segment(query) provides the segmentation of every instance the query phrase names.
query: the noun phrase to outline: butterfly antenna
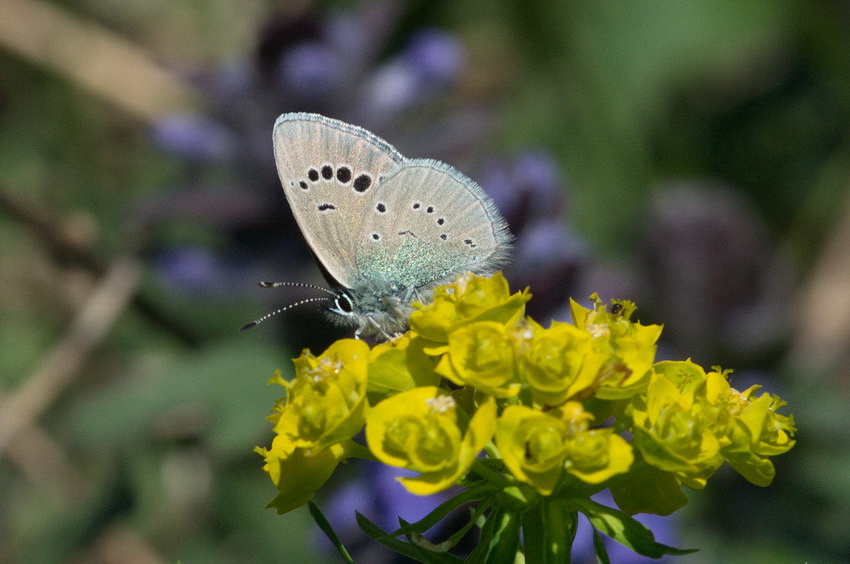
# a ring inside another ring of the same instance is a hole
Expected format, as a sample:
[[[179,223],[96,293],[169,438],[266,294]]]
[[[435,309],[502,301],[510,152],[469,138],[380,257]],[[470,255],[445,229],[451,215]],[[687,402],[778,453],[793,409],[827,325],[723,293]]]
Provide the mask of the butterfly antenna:
[[[298,306],[308,303],[320,301],[331,301],[331,298],[319,297],[314,297],[301,300],[272,312],[265,315],[241,327],[239,331],[245,331],[252,328],[273,316]],[[284,283],[272,283],[274,284],[289,285]]]
[[[264,288],[273,288],[285,286],[296,287],[301,287],[314,289],[322,291],[334,296],[336,296],[336,293],[326,288],[320,286],[307,283],[285,282],[274,282],[262,281],[258,284]]]

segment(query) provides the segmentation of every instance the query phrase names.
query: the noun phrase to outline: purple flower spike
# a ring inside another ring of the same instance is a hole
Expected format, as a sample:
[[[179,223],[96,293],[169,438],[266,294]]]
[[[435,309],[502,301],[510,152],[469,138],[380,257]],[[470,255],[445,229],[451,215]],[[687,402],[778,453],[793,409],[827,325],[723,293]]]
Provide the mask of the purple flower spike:
[[[563,181],[557,164],[549,153],[538,150],[530,150],[518,156],[514,170],[515,180],[520,189],[528,195],[529,201],[528,211],[531,216],[536,218],[542,215],[554,216],[561,210],[563,203]]]

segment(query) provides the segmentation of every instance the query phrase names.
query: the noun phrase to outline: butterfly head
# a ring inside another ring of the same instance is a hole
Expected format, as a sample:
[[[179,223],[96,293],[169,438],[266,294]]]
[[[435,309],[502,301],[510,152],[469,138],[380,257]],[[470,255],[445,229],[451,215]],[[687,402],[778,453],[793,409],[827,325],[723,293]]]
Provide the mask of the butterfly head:
[[[379,340],[385,340],[405,331],[408,327],[409,316],[413,309],[409,302],[420,293],[385,280],[363,280],[349,288],[339,288],[329,310],[335,322],[345,325],[357,327],[355,337],[375,336]]]

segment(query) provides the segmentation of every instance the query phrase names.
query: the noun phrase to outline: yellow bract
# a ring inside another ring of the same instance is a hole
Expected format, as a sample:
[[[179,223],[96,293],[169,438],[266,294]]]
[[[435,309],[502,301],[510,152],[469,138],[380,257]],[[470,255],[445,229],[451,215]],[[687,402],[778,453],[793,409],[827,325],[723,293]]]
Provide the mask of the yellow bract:
[[[307,352],[295,360],[295,380],[286,384],[287,400],[281,410],[275,429],[277,434],[286,436],[297,448],[309,448],[317,451],[327,446],[353,437],[363,427],[369,360],[369,348],[364,342],[352,339],[344,339],[333,344],[318,358]]]
[[[367,417],[366,438],[370,449],[380,461],[395,466],[407,468],[423,473],[420,477],[399,479],[411,492],[423,495],[438,492],[451,486],[468,471],[476,456],[493,435],[495,428],[495,403],[491,398],[480,406],[465,429],[461,428],[455,400],[445,390],[430,386],[411,389],[384,400],[370,410]]]
[[[633,461],[632,450],[628,443],[610,429],[590,429],[588,425],[593,416],[585,411],[579,402],[569,402],[560,409],[544,412],[524,406],[509,406],[498,420],[496,438],[503,460],[510,471],[518,480],[530,484],[542,495],[551,495],[565,471],[588,483],[600,483],[615,475],[628,471]]]
[[[792,418],[774,413],[784,402],[766,394],[753,399],[757,386],[742,393],[735,390],[728,384],[728,372],[714,371],[706,374],[702,368],[689,361],[659,363],[654,367],[646,398],[634,401],[631,413],[635,427],[635,441],[650,464],[673,473],[685,484],[694,488],[703,488],[707,480],[725,460],[751,482],[758,485],[769,485],[774,475],[774,468],[767,456],[786,452],[795,445],[792,436],[795,431]]]
[[[279,513],[285,513],[301,506],[312,498],[316,490],[324,484],[344,457],[345,449],[341,444],[333,445],[314,454],[310,450],[297,448],[283,435],[276,435],[270,449],[255,449],[265,460],[264,469],[279,490],[279,494],[269,505],[276,508]]]
[[[509,326],[515,324],[524,314],[524,304],[532,297],[525,291],[511,295],[507,282],[500,272],[489,278],[478,277],[469,274],[458,277],[455,282],[436,289],[433,302],[424,306],[420,305],[411,315],[410,325],[413,332],[436,345],[447,343],[449,333],[463,325],[477,321],[493,321]]]
[[[545,329],[533,321],[529,321],[527,331],[523,333],[524,339],[521,346],[520,365],[535,402],[541,405],[556,406],[585,391],[595,383],[604,363],[608,360],[608,356],[597,351],[589,334],[570,324],[553,322],[551,328]]]
[[[519,392],[520,384],[516,376],[514,342],[507,328],[501,323],[489,321],[481,321],[458,328],[449,334],[448,351],[442,358],[436,368],[436,372],[460,386],[468,385],[495,397],[511,397]]]

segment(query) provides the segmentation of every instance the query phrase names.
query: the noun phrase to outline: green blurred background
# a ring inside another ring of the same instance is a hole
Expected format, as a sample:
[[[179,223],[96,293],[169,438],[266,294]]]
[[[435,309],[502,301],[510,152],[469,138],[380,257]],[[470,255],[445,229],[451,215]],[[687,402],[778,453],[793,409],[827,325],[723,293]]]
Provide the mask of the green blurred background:
[[[760,489],[724,470],[680,512],[677,546],[702,548],[681,562],[838,562],[850,558],[850,442],[847,413],[850,331],[850,129],[850,3],[790,1],[591,2],[498,0],[430,3],[197,0],[0,0],[0,562],[304,562],[328,560],[313,541],[309,516],[302,510],[282,517],[263,507],[275,494],[251,448],[271,440],[265,417],[280,393],[265,381],[304,345],[319,350],[327,342],[291,341],[264,326],[242,335],[235,330],[269,308],[255,284],[261,277],[288,274],[282,255],[279,270],[242,272],[244,285],[203,292],[174,290],[161,275],[154,250],[180,241],[213,247],[225,245],[215,222],[164,216],[173,187],[191,182],[203,189],[234,181],[229,163],[202,163],[170,154],[151,140],[154,124],[174,111],[225,112],[237,105],[198,76],[251,62],[270,21],[331,20],[356,9],[393,18],[375,61],[387,61],[412,32],[425,25],[450,33],[465,49],[466,64],[450,96],[437,96],[417,118],[435,121],[449,109],[486,107],[494,129],[453,164],[475,177],[473,164],[490,155],[535,146],[549,153],[565,176],[571,230],[587,244],[592,260],[610,269],[640,274],[637,295],[608,296],[657,301],[641,320],[662,323],[674,335],[692,320],[689,302],[665,309],[675,299],[644,259],[647,245],[677,268],[663,242],[647,244],[669,185],[720,185],[747,212],[730,218],[720,207],[702,212],[708,223],[752,223],[766,243],[760,258],[782,265],[772,316],[741,308],[736,327],[755,327],[764,347],[721,346],[676,350],[703,363],[766,374],[766,388],[788,400],[800,429],[798,447],[775,460],[778,476],[772,488]],[[259,113],[230,112],[228,120],[258,129],[269,144],[250,148],[265,167],[271,158],[271,120],[251,120],[296,109],[258,95]],[[710,269],[712,284],[722,287],[736,272]],[[252,166],[242,164],[241,182],[250,184]],[[139,220],[152,205],[158,215],[155,222]],[[743,304],[757,299],[741,292]]]

